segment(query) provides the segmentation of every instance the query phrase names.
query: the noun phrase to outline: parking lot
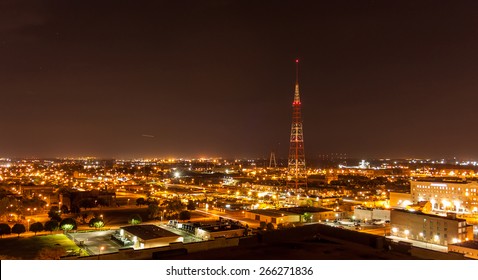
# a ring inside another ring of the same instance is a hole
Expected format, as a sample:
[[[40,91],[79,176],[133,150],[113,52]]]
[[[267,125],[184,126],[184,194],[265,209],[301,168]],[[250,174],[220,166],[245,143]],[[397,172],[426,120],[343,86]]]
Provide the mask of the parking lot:
[[[124,248],[117,243],[111,240],[111,236],[114,232],[114,230],[108,230],[104,231],[81,232],[75,233],[69,233],[68,237],[72,239],[81,249],[86,250],[89,255],[97,255],[117,252],[120,248]]]
[[[103,231],[95,231],[70,233],[66,235],[77,244],[81,249],[86,251],[90,255],[98,255],[117,252],[122,248],[128,248],[132,246],[123,247],[119,244],[111,239],[111,235],[114,234],[115,230],[105,230]],[[197,237],[192,234],[165,225],[157,224],[162,228],[182,236],[184,239],[183,243],[198,242],[202,241],[202,239]]]

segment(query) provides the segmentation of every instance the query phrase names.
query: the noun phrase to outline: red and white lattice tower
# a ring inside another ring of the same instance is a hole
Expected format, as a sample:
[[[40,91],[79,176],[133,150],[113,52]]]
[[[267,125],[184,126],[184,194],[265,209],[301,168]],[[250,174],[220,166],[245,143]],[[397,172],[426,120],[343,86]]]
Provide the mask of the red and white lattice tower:
[[[294,98],[292,105],[293,110],[289,152],[288,161],[288,179],[287,184],[289,188],[294,187],[298,192],[301,188],[306,192],[307,182],[307,172],[306,167],[304,146],[303,127],[301,112],[301,104],[299,91],[298,72],[298,65],[299,61],[297,58],[296,63],[296,78]]]

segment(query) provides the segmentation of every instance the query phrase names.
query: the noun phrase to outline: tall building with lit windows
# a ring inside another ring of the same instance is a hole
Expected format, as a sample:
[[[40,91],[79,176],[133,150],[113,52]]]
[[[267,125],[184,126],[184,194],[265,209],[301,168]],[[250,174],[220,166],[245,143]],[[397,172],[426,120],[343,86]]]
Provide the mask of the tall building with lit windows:
[[[478,182],[474,181],[447,180],[443,178],[433,178],[435,179],[423,180],[417,180],[411,181],[411,187],[410,191],[412,202],[413,204],[423,201],[429,201],[432,205],[432,211],[438,211],[462,213],[478,213]]]

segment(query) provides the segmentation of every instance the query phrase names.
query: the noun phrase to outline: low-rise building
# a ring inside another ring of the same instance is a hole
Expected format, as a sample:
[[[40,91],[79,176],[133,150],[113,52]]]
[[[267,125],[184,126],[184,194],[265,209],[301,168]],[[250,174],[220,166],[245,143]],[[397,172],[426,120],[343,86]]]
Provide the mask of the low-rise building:
[[[391,235],[397,236],[420,241],[447,246],[446,245],[473,239],[473,225],[467,225],[466,220],[457,218],[455,214],[449,214],[446,216],[427,214],[417,211],[411,211],[399,209],[393,209],[391,212],[391,217],[390,221],[391,225]]]
[[[355,207],[354,210],[354,215],[355,219],[360,220],[368,220],[370,221],[375,220],[390,221],[390,209],[370,208],[359,207]]]
[[[214,224],[212,225],[203,225],[195,228],[195,235],[205,240],[209,240],[214,239],[218,237],[225,237],[227,238],[244,236],[245,228],[240,226],[235,225],[223,224]]]
[[[291,207],[293,208],[270,209],[266,209],[250,210],[245,213],[245,217],[251,219],[262,222],[271,223],[275,225],[281,224],[303,222],[307,219],[311,222],[318,222],[322,221],[340,219],[345,217],[344,212],[339,212],[324,208],[314,207]]]
[[[150,248],[162,246],[167,246],[171,243],[178,242],[183,242],[183,237],[179,235],[154,225],[133,225],[133,226],[120,227],[120,237],[129,240],[133,243],[133,248],[138,249]]]
[[[230,238],[244,236],[246,232],[246,228],[238,222],[233,221],[225,219],[220,219],[220,220],[211,222],[203,223],[195,222],[197,223],[181,223],[176,220],[171,220],[168,222],[168,226],[193,234],[198,237],[204,240],[211,240],[220,237]]]
[[[252,219],[261,222],[276,224],[287,223],[293,223],[300,222],[302,218],[298,214],[280,210],[272,209],[259,209],[255,210],[245,211],[245,218]]]
[[[478,241],[469,240],[469,241],[451,244],[448,245],[448,251],[450,252],[454,252],[462,254],[467,258],[478,259]]]

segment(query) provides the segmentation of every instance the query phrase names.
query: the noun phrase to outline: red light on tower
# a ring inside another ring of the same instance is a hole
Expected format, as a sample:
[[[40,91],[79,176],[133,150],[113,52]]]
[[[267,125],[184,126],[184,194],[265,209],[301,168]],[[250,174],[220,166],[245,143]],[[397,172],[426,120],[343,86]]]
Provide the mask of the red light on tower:
[[[297,63],[300,61],[297,59],[294,61]]]

